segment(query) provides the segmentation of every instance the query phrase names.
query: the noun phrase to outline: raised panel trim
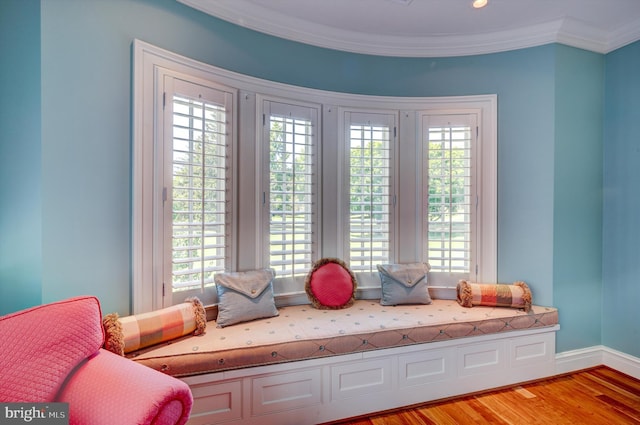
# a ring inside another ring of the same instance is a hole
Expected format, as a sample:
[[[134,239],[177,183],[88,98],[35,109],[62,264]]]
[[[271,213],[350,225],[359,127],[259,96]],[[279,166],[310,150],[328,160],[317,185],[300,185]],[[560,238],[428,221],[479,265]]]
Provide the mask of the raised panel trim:
[[[485,373],[501,369],[505,366],[505,346],[503,341],[496,341],[491,343],[467,345],[459,347],[458,352],[458,375],[464,376],[481,373]]]
[[[555,343],[554,345],[553,335],[548,335],[542,334],[523,338],[517,338],[510,340],[510,345],[511,365],[518,367],[541,363],[551,360],[554,355]]]
[[[454,362],[451,355],[451,350],[431,350],[433,351],[420,352],[407,355],[400,355],[398,361],[398,384],[400,388],[416,385],[447,380],[451,378],[454,374]]]
[[[189,423],[191,425],[209,424],[213,422],[242,419],[242,380],[235,381],[211,384],[207,383],[191,385],[191,389],[194,401]]]
[[[331,400],[337,400],[377,392],[386,391],[390,391],[392,387],[391,376],[391,370],[392,366],[390,358],[386,358],[339,365],[331,367]]]
[[[311,406],[322,402],[321,391],[321,373],[319,369],[309,369],[296,372],[284,373],[258,377],[251,380],[252,395],[251,412],[252,416],[254,416]]]

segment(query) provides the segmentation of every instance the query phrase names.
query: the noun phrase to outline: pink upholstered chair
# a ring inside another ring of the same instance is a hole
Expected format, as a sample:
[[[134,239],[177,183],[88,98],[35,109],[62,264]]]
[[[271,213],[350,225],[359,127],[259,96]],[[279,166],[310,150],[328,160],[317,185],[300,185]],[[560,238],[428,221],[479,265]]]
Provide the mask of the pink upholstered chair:
[[[189,387],[181,381],[102,349],[104,338],[100,306],[96,297],[79,297],[35,307],[0,317],[0,402],[69,402],[69,423],[89,425],[167,424],[183,424],[188,420],[193,401]]]

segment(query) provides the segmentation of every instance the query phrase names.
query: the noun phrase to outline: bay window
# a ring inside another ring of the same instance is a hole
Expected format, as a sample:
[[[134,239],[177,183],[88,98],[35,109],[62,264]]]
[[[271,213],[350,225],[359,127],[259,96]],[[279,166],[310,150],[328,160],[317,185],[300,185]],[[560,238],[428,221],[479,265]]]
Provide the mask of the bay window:
[[[431,266],[429,279],[433,289],[443,288],[449,298],[459,278],[495,283],[497,275],[497,176],[497,101],[494,95],[435,98],[370,96],[328,92],[262,80],[200,63],[136,40],[134,47],[133,245],[133,313],[153,310],[197,294],[207,305],[217,302],[213,277],[215,273],[269,267],[276,271],[275,293],[278,304],[307,302],[303,281],[314,262],[323,257],[337,257],[345,261],[358,277],[359,296],[375,299],[380,293],[376,265],[386,263],[428,262]]]

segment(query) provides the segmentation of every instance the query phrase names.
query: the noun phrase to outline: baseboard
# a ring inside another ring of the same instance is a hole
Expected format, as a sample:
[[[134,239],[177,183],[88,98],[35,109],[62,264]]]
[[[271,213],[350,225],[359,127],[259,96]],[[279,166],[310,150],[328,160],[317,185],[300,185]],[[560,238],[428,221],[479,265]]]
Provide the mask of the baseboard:
[[[556,374],[562,374],[601,365],[605,365],[640,380],[640,358],[600,345],[581,349],[568,351],[556,354]]]
[[[604,346],[595,346],[586,348],[568,351],[556,354],[555,365],[557,374],[563,374],[601,365],[603,365],[603,356]]]
[[[640,358],[632,356],[628,354],[606,347],[604,347],[603,356],[603,364],[640,380]]]

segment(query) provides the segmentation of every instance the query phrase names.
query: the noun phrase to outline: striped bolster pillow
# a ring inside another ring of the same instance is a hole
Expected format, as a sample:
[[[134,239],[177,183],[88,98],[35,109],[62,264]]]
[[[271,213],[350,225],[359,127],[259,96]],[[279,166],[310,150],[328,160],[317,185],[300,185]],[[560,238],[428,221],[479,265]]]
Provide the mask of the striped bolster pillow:
[[[199,299],[194,297],[180,304],[147,313],[123,317],[119,317],[116,312],[103,317],[103,325],[105,332],[105,349],[121,355],[189,334],[198,335],[204,333],[206,326],[206,314],[203,306]]]
[[[527,313],[531,308],[532,296],[528,286],[523,281],[514,282],[514,284],[485,284],[471,283],[461,279],[457,286],[457,300],[459,304],[465,307],[480,306],[489,306],[504,307],[523,308]]]

